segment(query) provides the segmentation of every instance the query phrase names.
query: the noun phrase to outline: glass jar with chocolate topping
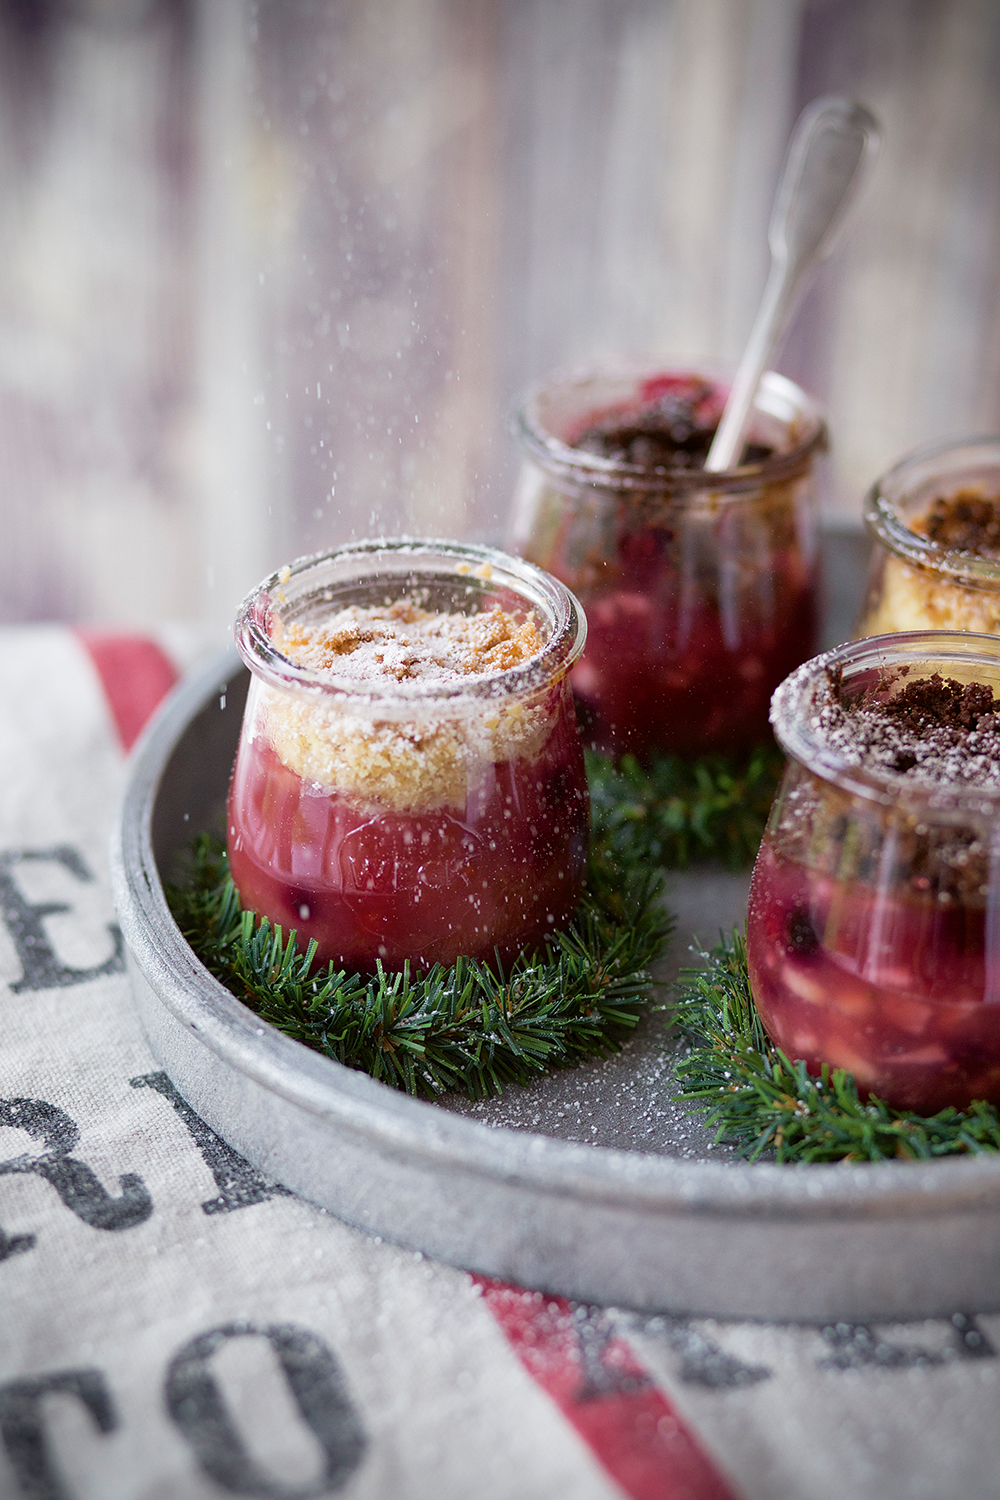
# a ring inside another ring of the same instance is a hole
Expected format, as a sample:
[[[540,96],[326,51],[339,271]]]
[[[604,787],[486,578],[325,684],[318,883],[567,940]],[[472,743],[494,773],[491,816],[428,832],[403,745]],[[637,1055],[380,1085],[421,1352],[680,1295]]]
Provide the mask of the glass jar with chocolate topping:
[[[754,999],[771,1040],[793,1059],[803,1059],[814,1073],[824,1064],[852,1072],[862,1094],[873,1093],[897,1107],[927,1114],[980,1099],[1000,1104],[1000,637],[958,632],[924,632],[865,638],[800,666],[776,691],[771,714],[776,736],[789,759],[752,875],[746,950]]]
[[[935,445],[904,458],[876,482],[864,500],[864,519],[875,541],[867,599],[856,632],[858,636],[910,630],[949,629],[1000,634],[1000,437],[983,437]]]
[[[558,576],[583,602],[588,614],[588,645],[572,676],[591,742],[615,756],[630,751],[645,759],[657,749],[687,755],[744,749],[768,737],[768,703],[779,680],[816,648],[818,564],[816,460],[825,445],[826,429],[816,406],[792,382],[772,372],[763,376],[741,465],[723,474],[706,473],[703,465],[726,399],[728,386],[713,377],[646,361],[581,369],[553,376],[531,394],[514,419],[524,457],[514,508],[513,549]]]
[[[401,540],[361,543],[298,561],[265,581],[245,602],[237,619],[235,639],[253,677],[228,801],[228,848],[232,874],[244,906],[318,944],[319,957],[352,971],[451,964],[459,955],[507,963],[566,923],[582,892],[589,825],[589,805],[581,743],[567,678],[585,643],[585,617],[568,589],[529,564],[485,547]]]

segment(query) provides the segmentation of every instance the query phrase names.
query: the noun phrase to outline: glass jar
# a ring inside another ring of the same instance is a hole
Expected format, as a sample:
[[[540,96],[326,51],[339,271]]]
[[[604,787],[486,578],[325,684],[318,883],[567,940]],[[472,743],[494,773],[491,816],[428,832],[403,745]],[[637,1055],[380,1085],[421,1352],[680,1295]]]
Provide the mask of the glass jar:
[[[845,706],[867,691],[884,700],[908,682],[937,673],[961,683],[980,682],[1000,693],[1000,638],[954,632],[926,632],[870,638],[838,648],[800,667],[776,692],[771,716],[777,740],[790,758],[753,871],[746,933],[751,988],[764,1026],[775,1045],[817,1074],[823,1063],[852,1072],[862,1093],[873,1093],[896,1107],[929,1113],[976,1099],[1000,1101],[1000,793],[959,783],[908,785],[898,776],[852,763],[822,729],[818,709],[833,685]]]
[[[514,419],[524,458],[514,506],[512,549],[561,578],[579,596],[588,613],[588,647],[573,673],[573,684],[593,744],[609,753],[669,751],[687,755],[743,749],[769,737],[768,707],[772,691],[786,674],[815,650],[818,619],[818,512],[815,462],[826,443],[826,428],[817,408],[794,383],[775,373],[765,374],[756,400],[749,440],[773,451],[763,459],[717,475],[698,468],[647,468],[590,453],[572,446],[597,419],[638,415],[671,386],[705,379],[716,424],[729,388],[711,376],[665,371],[661,365],[631,362],[555,374],[531,394]]]
[[[232,874],[244,905],[297,934],[302,947],[315,938],[320,958],[352,971],[401,968],[406,959],[418,971],[465,956],[507,964],[522,951],[535,949],[572,914],[582,892],[589,827],[589,803],[581,743],[567,678],[585,643],[585,617],[568,589],[530,565],[487,547],[393,539],[360,543],[298,561],[265,581],[244,603],[236,621],[236,641],[252,677],[229,799],[228,844]],[[439,615],[477,616],[498,606],[519,622],[532,621],[542,648],[517,666],[447,680],[382,676],[359,681],[295,663],[274,642],[290,627],[317,625],[348,606],[386,610],[402,600]]]
[[[856,630],[858,636],[913,630],[946,629],[1000,634],[1000,561],[941,546],[923,531],[934,502],[964,493],[1000,498],[1000,438],[987,437],[939,444],[904,458],[875,483],[864,500],[864,519],[875,542],[866,602]]]

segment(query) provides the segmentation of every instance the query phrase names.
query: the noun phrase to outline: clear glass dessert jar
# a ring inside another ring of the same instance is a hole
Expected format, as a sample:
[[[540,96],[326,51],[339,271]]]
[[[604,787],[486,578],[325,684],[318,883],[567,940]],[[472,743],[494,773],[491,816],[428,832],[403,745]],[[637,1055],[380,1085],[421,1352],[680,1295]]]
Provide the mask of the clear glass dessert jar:
[[[993,714],[989,695],[1000,695],[1000,638],[954,632],[924,632],[869,638],[829,652],[798,669],[775,693],[772,716],[776,737],[790,759],[753,869],[746,943],[751,985],[763,1023],[775,1045],[817,1074],[823,1064],[851,1071],[861,1089],[902,1108],[928,1113],[980,1099],[1000,1102],[1000,717]],[[951,697],[952,726],[942,729],[933,709],[910,709],[916,695]],[[910,745],[899,737],[907,716],[927,725]]]
[[[589,827],[589,803],[581,743],[567,678],[585,643],[585,617],[568,589],[529,564],[485,547],[403,540],[360,543],[299,561],[269,578],[245,600],[236,621],[236,643],[253,676],[228,801],[228,845],[232,874],[244,905],[318,944],[319,957],[350,970],[450,964],[460,955],[507,963],[567,921],[582,892]]]
[[[553,376],[531,394],[514,419],[524,457],[514,505],[512,549],[556,575],[579,596],[588,613],[588,646],[572,677],[593,744],[608,752],[647,756],[658,749],[687,755],[742,749],[768,737],[768,704],[776,684],[816,649],[818,560],[817,456],[826,446],[826,430],[818,409],[800,389],[776,373],[765,374],[755,406],[745,464],[723,474],[707,474],[690,435],[712,437],[729,388],[714,378],[645,362],[583,369]],[[627,427],[632,438],[626,459],[590,449],[589,433],[617,424]],[[652,412],[660,426],[659,443],[646,443],[642,428]],[[680,415],[670,419],[663,444],[663,409]]]
[[[859,636],[911,630],[948,629],[1000,634],[1000,437],[985,437],[936,445],[904,458],[876,482],[864,500],[864,518],[875,543],[867,598],[856,632]]]

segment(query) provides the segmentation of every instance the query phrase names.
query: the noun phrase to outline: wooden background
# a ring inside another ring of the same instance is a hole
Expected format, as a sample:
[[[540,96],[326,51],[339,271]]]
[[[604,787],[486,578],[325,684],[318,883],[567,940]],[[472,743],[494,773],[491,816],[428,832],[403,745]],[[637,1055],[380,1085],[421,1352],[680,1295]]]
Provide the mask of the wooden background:
[[[942,436],[999,429],[1000,9],[993,0],[260,0],[0,0],[0,521],[7,564],[0,619],[138,623],[175,617],[226,627],[244,590],[286,558],[351,537],[401,530],[502,538],[515,464],[505,420],[518,391],[552,366],[606,350],[646,350],[733,363],[747,334],[766,271],[766,222],[788,132],[801,105],[823,91],[854,93],[882,116],[887,142],[849,240],[821,274],[777,363],[826,402],[834,437],[826,503],[833,522],[855,521],[864,487],[905,450]]]

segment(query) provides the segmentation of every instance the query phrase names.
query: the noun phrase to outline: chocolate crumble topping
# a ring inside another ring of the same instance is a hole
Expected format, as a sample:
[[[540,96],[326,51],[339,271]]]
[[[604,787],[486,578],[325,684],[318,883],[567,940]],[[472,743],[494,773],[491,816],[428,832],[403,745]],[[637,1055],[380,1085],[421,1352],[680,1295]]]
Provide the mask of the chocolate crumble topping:
[[[877,813],[822,775],[806,774],[791,780],[780,801],[773,836],[784,855],[841,881],[881,889],[897,883],[918,900],[949,908],[955,903],[981,911],[994,879],[994,836],[990,832],[990,808],[1000,789],[1000,685],[981,681],[963,682],[915,665],[869,674],[865,685],[846,681],[842,663],[830,661],[814,687],[809,709],[809,739],[832,750],[839,765],[874,773],[890,795],[888,807]],[[809,929],[796,908],[785,927],[784,942],[788,953],[809,954]],[[938,797],[950,810],[943,819],[934,812]],[[961,816],[954,812],[952,798],[966,804]]]
[[[989,687],[981,683],[971,682],[964,685],[952,679],[943,679],[936,673],[929,678],[918,679],[908,684],[884,704],[884,712],[904,729],[916,735],[926,735],[936,730],[989,730],[996,728],[993,716],[998,706]]]
[[[615,412],[602,417],[584,430],[571,444],[575,448],[618,463],[625,463],[647,469],[703,469],[718,424],[719,412],[712,400],[714,388],[706,382],[693,379],[675,388],[666,390],[653,402],[629,413]],[[771,455],[774,449],[750,443],[743,451],[742,464],[758,463]]]
[[[884,682],[879,690],[845,704],[840,682],[828,680],[829,696],[820,707],[819,722],[828,741],[854,763],[889,772],[929,786],[957,783],[994,791],[1000,788],[1000,703],[988,685],[978,682],[962,683],[937,673],[910,681],[886,698]]]
[[[962,490],[951,496],[936,498],[925,519],[926,534],[931,541],[949,550],[969,553],[987,558],[1000,558],[1000,496],[986,497],[974,491]]]

